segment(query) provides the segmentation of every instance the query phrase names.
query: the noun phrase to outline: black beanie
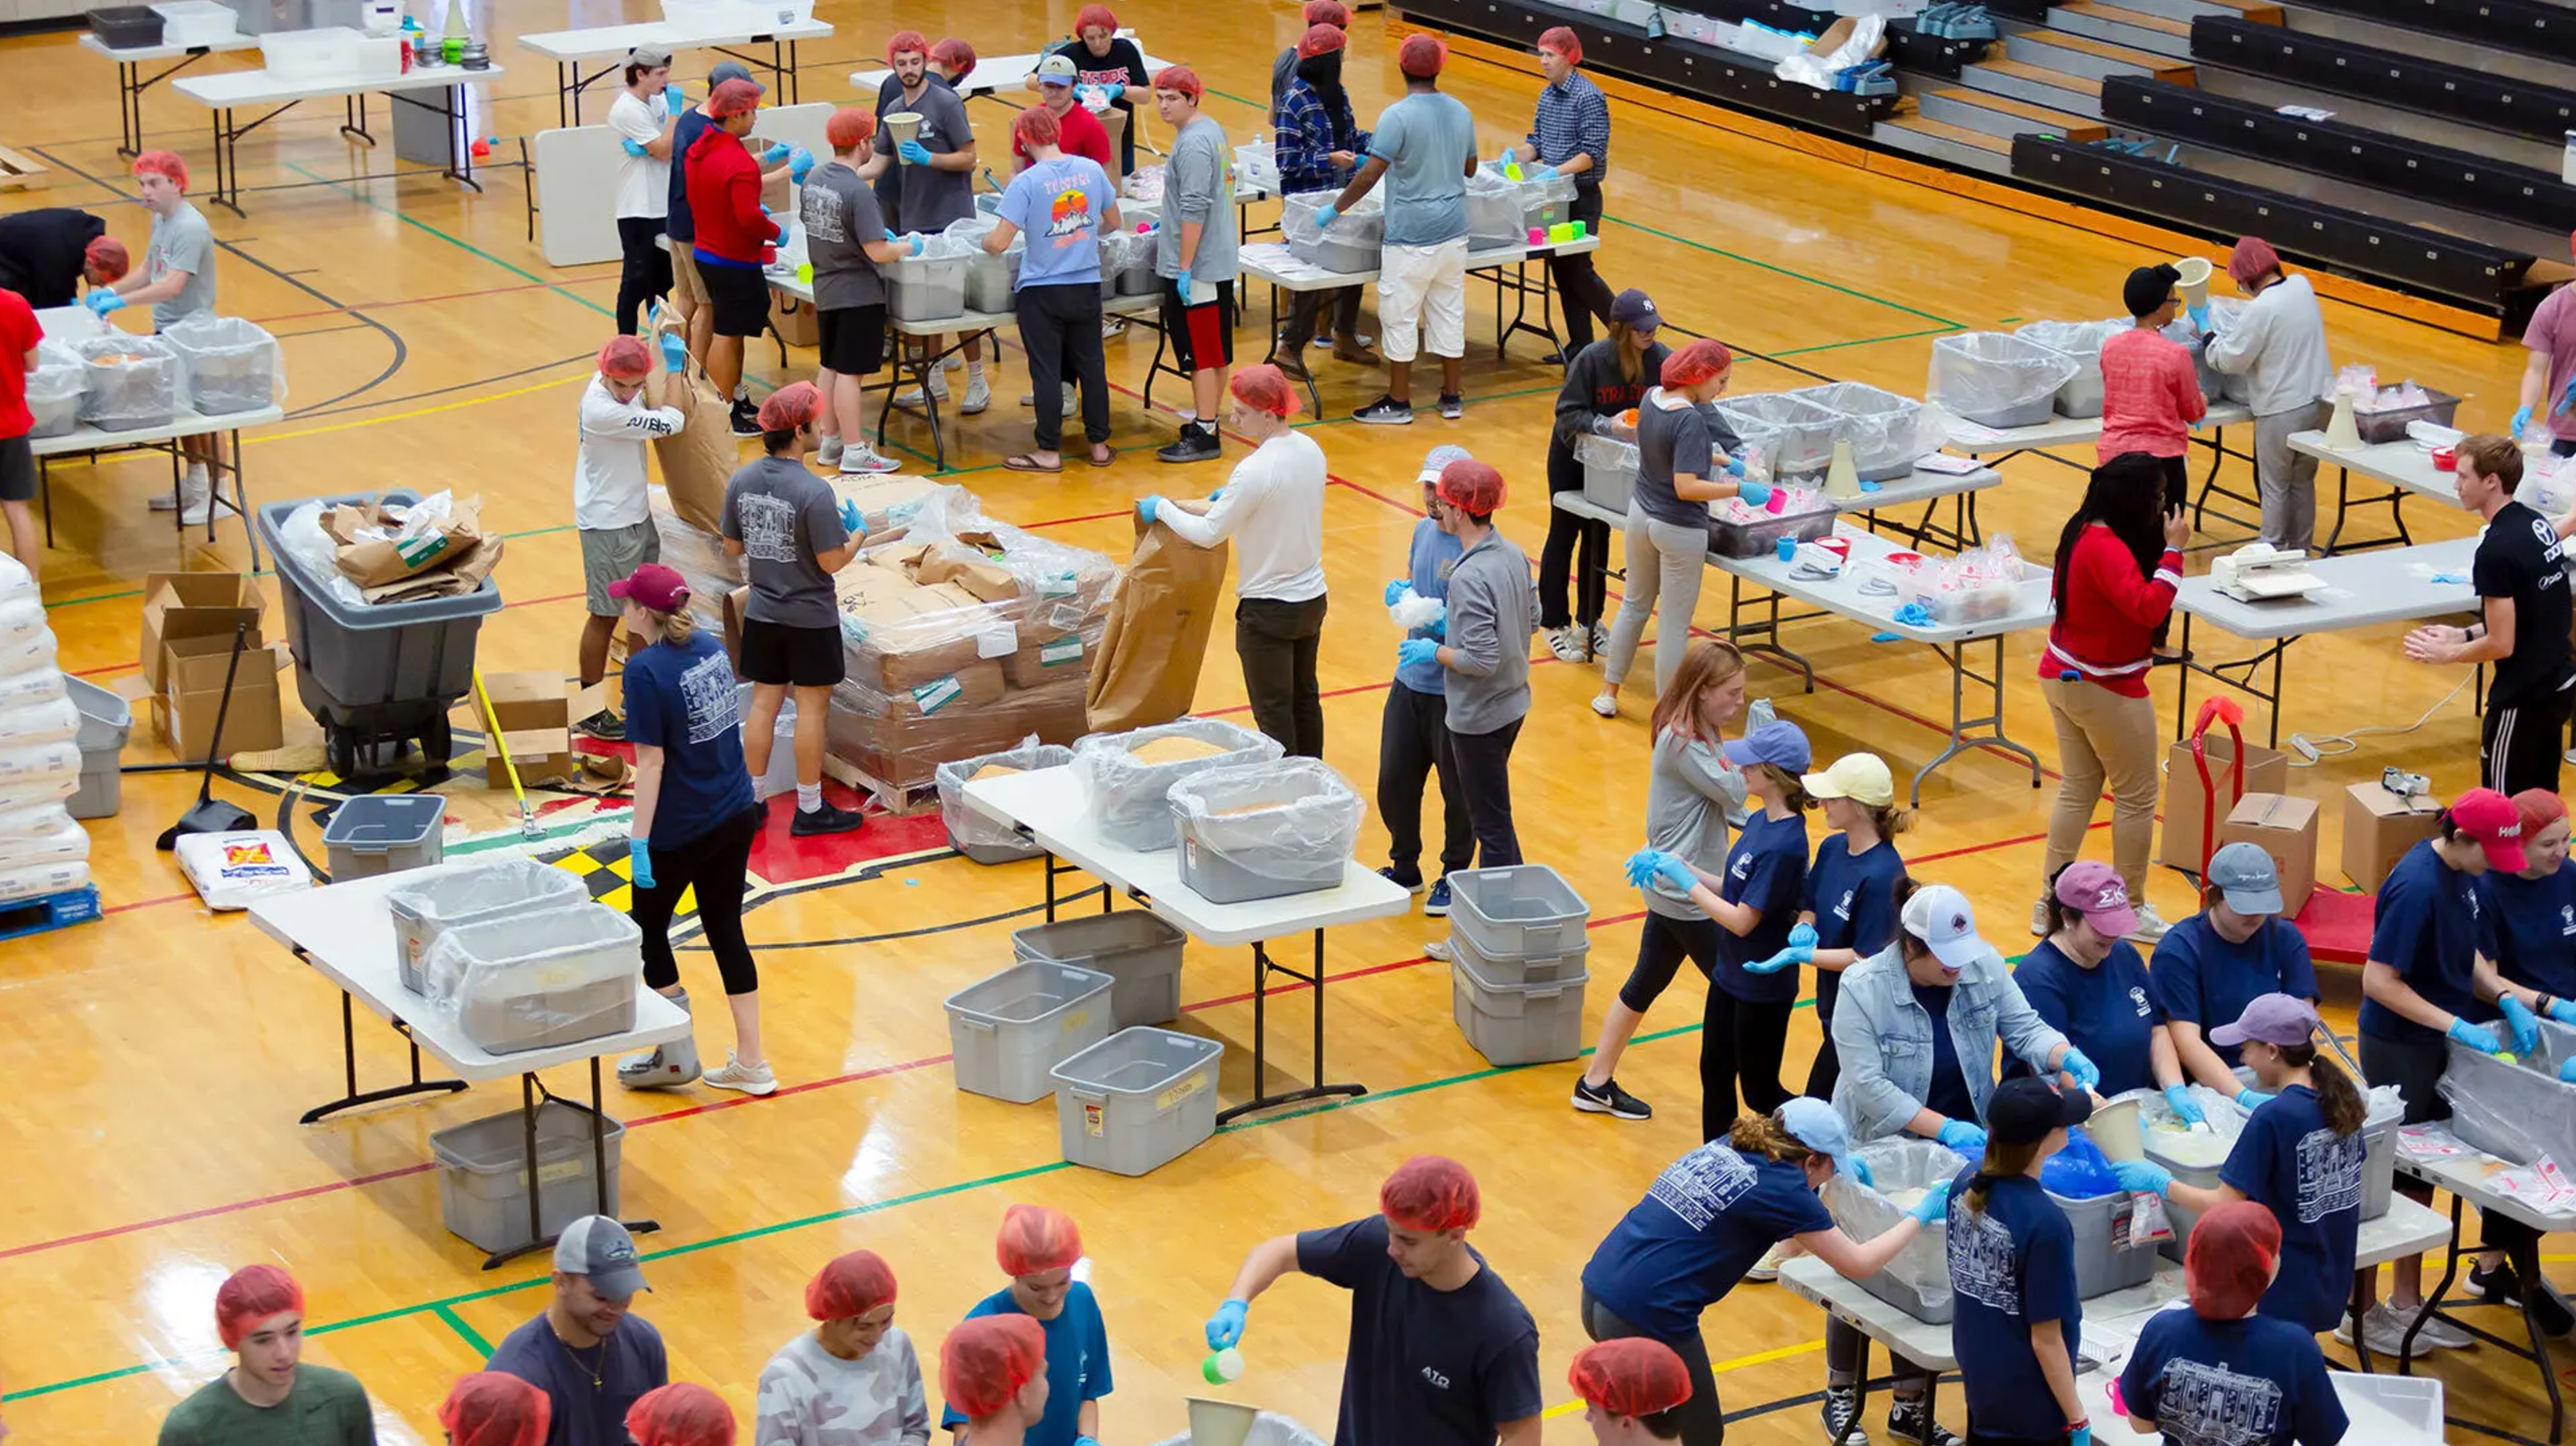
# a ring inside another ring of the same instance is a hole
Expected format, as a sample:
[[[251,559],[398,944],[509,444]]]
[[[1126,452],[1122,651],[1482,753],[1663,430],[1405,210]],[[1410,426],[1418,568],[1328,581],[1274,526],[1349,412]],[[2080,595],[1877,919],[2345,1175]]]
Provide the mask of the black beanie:
[[[2130,273],[2123,287],[2124,302],[2132,318],[2143,318],[2159,310],[2172,295],[2180,280],[2180,272],[2170,264],[2159,264],[2154,266],[2137,268]]]

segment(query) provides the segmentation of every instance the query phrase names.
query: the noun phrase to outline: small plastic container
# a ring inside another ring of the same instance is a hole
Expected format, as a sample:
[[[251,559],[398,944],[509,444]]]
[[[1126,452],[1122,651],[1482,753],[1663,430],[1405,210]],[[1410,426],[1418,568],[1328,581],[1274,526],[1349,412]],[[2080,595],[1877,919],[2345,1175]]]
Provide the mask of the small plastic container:
[[[91,11],[86,14],[90,30],[109,49],[144,49],[163,45],[166,28],[165,18],[150,6],[115,6]]]
[[[1456,961],[1474,965],[1477,974],[1490,984],[1500,987],[1553,984],[1574,979],[1587,974],[1588,938],[1569,950],[1552,954],[1487,956],[1464,930],[1453,928],[1448,938]]]
[[[334,882],[388,874],[439,864],[443,857],[443,821],[445,798],[434,793],[365,795],[351,797],[336,807],[323,832],[328,868]]]
[[[202,415],[217,415],[268,408],[283,396],[283,366],[280,347],[273,335],[246,319],[201,313],[184,318],[158,333],[178,355],[182,364],[188,408]],[[387,42],[399,46],[399,41],[388,36]]]
[[[78,414],[79,420],[105,431],[145,430],[167,426],[174,419],[184,393],[182,365],[176,353],[165,340],[121,333],[73,342],[73,349],[83,357],[83,398]]]
[[[1477,952],[1489,960],[1554,957],[1588,947],[1588,905],[1560,875],[1546,865],[1526,864],[1495,869],[1461,870],[1447,875],[1452,891],[1452,932],[1465,935]]]
[[[2130,1244],[2129,1224],[2135,1196],[2123,1191],[2087,1200],[2070,1199],[2050,1192],[2050,1199],[2063,1211],[2073,1229],[2075,1269],[2079,1300],[2145,1284],[2153,1275],[2159,1251],[2149,1243]]]
[[[981,313],[1006,314],[1014,311],[1016,290],[1025,251],[1016,243],[999,255],[983,254],[970,258],[965,291],[966,309]]]
[[[80,678],[65,676],[63,685],[78,709],[80,719],[75,740],[81,756],[80,784],[65,804],[71,818],[85,819],[115,816],[121,806],[121,753],[131,733],[132,715],[128,702],[114,693]]]
[[[1237,181],[1265,191],[1276,192],[1280,183],[1273,143],[1265,139],[1236,145],[1235,149]]]
[[[1753,522],[1728,521],[1712,515],[1709,552],[1725,558],[1738,559],[1776,555],[1779,540],[1786,538],[1796,542],[1815,541],[1831,536],[1837,512],[1830,499],[1820,499],[1824,505],[1808,512],[1772,514]]]
[[[551,1048],[614,1035],[633,1028],[642,966],[639,927],[625,914],[587,902],[577,907],[509,916],[446,929],[422,961],[423,994],[455,1019],[460,1034],[486,1052],[497,1055]]]
[[[1152,912],[1133,909],[1069,918],[1016,930],[1012,937],[1015,956],[1023,962],[1047,962],[1073,966],[1110,976],[1116,982],[1111,1001],[1112,1028],[1119,1030],[1161,1024],[1177,1019],[1180,1013],[1179,978],[1187,935]]]
[[[1486,976],[1464,958],[1453,960],[1453,1018],[1466,1038],[1493,1066],[1506,1067],[1578,1058],[1583,1048],[1582,1014],[1588,971],[1543,983],[1502,984]]]
[[[1639,451],[1634,443],[1587,433],[1577,437],[1574,448],[1576,457],[1584,465],[1583,496],[1587,501],[1622,515],[1627,511],[1639,469]]]
[[[1215,1128],[1217,1084],[1224,1048],[1222,1042],[1160,1029],[1131,1027],[1065,1061],[1053,1071],[1062,1155],[1068,1162],[1125,1176],[1145,1175],[1211,1138]]]
[[[288,83],[329,81],[351,78],[357,69],[359,31],[345,27],[325,27],[313,29],[273,32],[261,35],[260,45],[264,69],[272,80]]]
[[[2416,421],[2428,421],[2443,427],[2450,427],[2462,398],[2427,387],[2423,389],[2429,400],[2423,405],[2372,412],[2355,408],[2355,424],[2364,443],[2380,443],[2407,440],[2407,425]]]
[[[1293,258],[1332,273],[1369,273],[1379,268],[1383,244],[1383,215],[1380,211],[1338,215],[1329,229],[1319,228],[1315,220],[1318,210],[1333,199],[1332,192],[1312,192],[1283,198],[1281,227]]]
[[[442,869],[389,889],[385,897],[396,933],[398,967],[404,988],[423,993],[422,965],[430,949],[447,930],[508,917],[524,918],[539,912],[585,906],[591,901],[586,881],[569,871],[526,859],[514,858],[483,864]]]
[[[1959,626],[2001,618],[2009,614],[2020,590],[2016,583],[1998,581],[1978,587],[1928,591],[1922,595],[1936,623],[1945,626]]]
[[[1108,997],[1116,982],[1108,975],[1053,962],[1025,962],[979,982],[946,998],[956,1088],[1014,1103],[1033,1103],[1051,1091],[1050,1071],[1069,1058],[1110,1037],[1112,1019]]]
[[[523,1112],[514,1109],[432,1133],[429,1143],[438,1165],[443,1222],[448,1230],[478,1248],[497,1254],[558,1234],[577,1219],[600,1211],[591,1117],[587,1110],[554,1098],[542,1102],[537,1113],[536,1179],[541,1190],[538,1219],[542,1237],[529,1236],[529,1175]],[[606,1212],[614,1218],[619,1212],[623,1125],[605,1118],[599,1124],[606,1165]]]
[[[962,253],[947,258],[909,257],[884,264],[880,269],[888,282],[890,314],[900,321],[933,321],[961,315],[966,308],[966,281],[973,257]]]
[[[1207,769],[1276,761],[1285,752],[1276,740],[1224,720],[1188,717],[1119,734],[1093,734],[1076,741],[1074,765],[1103,837],[1117,846],[1144,853],[1177,847],[1178,823],[1169,803],[1169,788],[1183,778]],[[1135,751],[1169,738],[1191,739],[1220,750],[1205,756],[1147,763]]]
[[[233,8],[210,0],[164,0],[149,7],[163,18],[163,44],[187,47],[213,44],[238,35],[238,14]]]

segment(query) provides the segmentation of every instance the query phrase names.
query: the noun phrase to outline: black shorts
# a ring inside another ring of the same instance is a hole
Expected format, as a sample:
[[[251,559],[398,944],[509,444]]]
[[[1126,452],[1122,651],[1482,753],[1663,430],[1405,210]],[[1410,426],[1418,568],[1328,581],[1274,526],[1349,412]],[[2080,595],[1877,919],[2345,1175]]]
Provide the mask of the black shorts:
[[[868,377],[879,371],[884,363],[887,309],[882,303],[849,308],[817,311],[818,341],[821,367],[841,376]]]
[[[697,271],[712,306],[714,335],[729,337],[752,337],[761,334],[767,325],[771,303],[765,272],[760,267],[723,264],[698,258]]]
[[[2449,1101],[2442,1096],[2437,1086],[2447,1068],[2448,1046],[2442,1038],[2398,1040],[2364,1032],[2359,1038],[2361,1068],[2373,1086],[2395,1084],[2405,1101],[2403,1124],[2413,1124],[2448,1119],[2452,1112]]]
[[[29,436],[0,439],[0,502],[26,502],[34,500],[38,494],[38,471]]]
[[[746,618],[742,625],[740,672],[745,680],[758,684],[803,687],[831,687],[845,677],[845,657],[838,627],[799,627]]]
[[[2486,786],[2511,795],[2530,789],[2558,790],[2562,763],[2561,747],[2570,712],[2571,692],[2540,693],[2512,705],[2502,705],[2490,694],[2481,727],[2481,778]]]
[[[1161,279],[1161,320],[1177,369],[1184,373],[1233,365],[1236,310],[1234,282],[1193,283],[1193,304],[1185,308],[1179,300],[1177,279]]]

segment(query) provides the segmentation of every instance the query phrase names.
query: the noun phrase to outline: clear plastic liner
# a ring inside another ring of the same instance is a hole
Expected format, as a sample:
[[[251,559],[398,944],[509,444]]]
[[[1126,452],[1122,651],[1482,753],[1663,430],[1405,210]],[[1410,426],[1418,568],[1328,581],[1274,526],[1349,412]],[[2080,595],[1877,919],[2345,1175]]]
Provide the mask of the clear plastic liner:
[[[1841,418],[1801,395],[1790,393],[1758,393],[1720,398],[1713,409],[1747,447],[1758,447],[1769,460],[1774,481],[1820,476],[1828,469]]]
[[[590,902],[586,883],[568,871],[527,858],[506,858],[480,864],[444,867],[414,874],[384,895],[396,936],[398,969],[406,986],[420,992],[426,955],[447,929],[585,906]]]
[[[1946,431],[1935,414],[1917,401],[1861,382],[1842,381],[1803,389],[1787,394],[1808,401],[1839,418],[1835,437],[1851,442],[1858,479],[1885,482],[1909,476],[1920,458],[1941,449],[1946,440]]]
[[[72,347],[83,359],[84,393],[78,419],[106,431],[142,430],[169,425],[181,405],[183,369],[179,357],[170,344],[158,338],[118,333],[74,342]]]
[[[2044,421],[2054,412],[2056,394],[2082,370],[2076,360],[2049,347],[2003,332],[1969,332],[1934,339],[1926,398],[1965,420],[1994,428],[2025,426]]]
[[[2078,363],[2078,372],[2058,389],[2055,408],[2060,415],[2084,420],[2101,415],[2104,400],[2099,360],[2100,348],[2110,337],[2134,325],[2130,319],[2118,318],[2093,322],[2037,321],[2017,327],[2013,335],[2062,353]]]
[[[287,393],[281,347],[274,336],[247,319],[200,312],[184,318],[158,332],[182,360],[188,408],[205,416],[256,410],[282,403]]]
[[[338,545],[321,526],[320,517],[327,504],[317,499],[298,505],[279,528],[275,543],[302,565],[309,579],[325,590],[344,607],[356,608],[368,606],[364,591],[338,569]]]
[[[940,763],[934,770],[942,817],[952,846],[983,863],[1038,856],[1043,850],[1013,829],[966,806],[961,788],[982,769],[996,765],[1023,772],[1069,764],[1074,756],[1070,747],[1042,743],[1032,734],[1014,748],[970,758]]]
[[[1470,250],[1477,251],[1526,245],[1528,229],[1521,187],[1488,166],[1465,178],[1465,202]]]
[[[616,1034],[633,1028],[641,970],[640,929],[625,915],[601,906],[587,904],[447,929],[430,948],[422,967],[425,996],[472,1042],[494,1055],[545,1048]]]
[[[1334,192],[1313,192],[1287,196],[1283,199],[1281,229],[1294,259],[1332,272],[1361,273],[1378,269],[1383,245],[1384,220],[1382,208],[1365,202],[1337,216],[1329,229],[1316,225],[1317,210],[1334,200]]]
[[[663,487],[650,488],[650,517],[660,543],[660,562],[679,572],[691,593],[687,611],[699,625],[721,636],[723,598],[746,581],[743,560],[726,555],[721,536],[697,527],[680,517],[672,506]]]
[[[1823,1200],[1837,1225],[1858,1242],[1874,1239],[1905,1219],[1922,1192],[1954,1179],[1969,1161],[1934,1141],[1893,1138],[1857,1147],[1851,1156],[1869,1169],[1874,1184],[1864,1185],[1851,1176],[1837,1175],[1824,1187]],[[1919,1232],[1882,1271],[1859,1282],[1867,1292],[1929,1322],[1950,1319],[1952,1290],[1946,1252],[1946,1224],[1936,1224]]]
[[[955,316],[964,312],[966,279],[974,258],[982,254],[979,239],[937,232],[923,237],[923,254],[886,263],[879,268],[888,284],[890,315],[901,321],[929,321]]]
[[[78,425],[80,409],[85,393],[84,361],[79,353],[67,344],[49,339],[38,342],[36,366],[26,374],[26,401],[34,422],[28,436],[32,439],[43,439],[68,434]]]
[[[1204,854],[1265,880],[1321,888],[1338,885],[1355,849],[1364,807],[1360,796],[1342,776],[1319,759],[1297,758],[1192,772],[1170,786],[1169,799],[1181,831]]]
[[[2534,1164],[2544,1155],[2566,1168],[2576,1169],[2576,1085],[2560,1081],[2557,1074],[2565,1060],[2576,1056],[2576,1031],[2542,1018],[2539,1048],[2512,1061],[2448,1040],[2448,1065],[2437,1087],[2452,1108],[2451,1130],[2467,1144],[2521,1166]],[[2493,1026],[2500,1038],[2509,1034],[2501,1024]]]
[[[1074,764],[1102,833],[1112,843],[1142,852],[1173,848],[1178,842],[1177,822],[1169,801],[1170,789],[1184,778],[1210,769],[1276,762],[1285,752],[1280,744],[1267,736],[1224,721],[1187,716],[1173,722],[1119,733],[1085,736],[1074,745]],[[1192,739],[1224,750],[1210,755],[1161,763],[1139,760],[1134,750],[1164,738]]]
[[[1576,181],[1571,177],[1559,174],[1540,179],[1531,175],[1532,167],[1524,166],[1523,179],[1513,182],[1491,160],[1480,164],[1478,176],[1500,182],[1510,188],[1521,211],[1520,233],[1514,237],[1515,244],[1525,244],[1527,230],[1534,228],[1544,230],[1569,219],[1571,204],[1576,195]]]

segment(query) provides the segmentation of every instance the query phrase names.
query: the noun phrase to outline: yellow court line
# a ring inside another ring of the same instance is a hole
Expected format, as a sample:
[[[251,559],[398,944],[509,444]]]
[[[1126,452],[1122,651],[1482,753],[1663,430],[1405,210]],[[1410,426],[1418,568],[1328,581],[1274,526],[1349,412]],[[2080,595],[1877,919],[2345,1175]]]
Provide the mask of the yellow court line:
[[[1737,1369],[1805,1355],[1822,1349],[1826,1343],[1821,1337],[1807,1342],[1746,1355],[1712,1364],[1712,1375],[1724,1374]],[[1585,1403],[1577,1398],[1546,1409],[1542,1414],[1543,1420],[1562,1417],[1583,1410]]]
[[[380,417],[284,433],[257,434],[244,439],[244,445],[279,441],[327,434],[442,413],[520,396],[589,380],[585,373],[503,392]]]

